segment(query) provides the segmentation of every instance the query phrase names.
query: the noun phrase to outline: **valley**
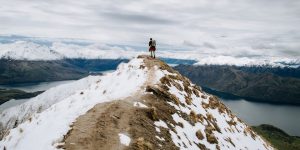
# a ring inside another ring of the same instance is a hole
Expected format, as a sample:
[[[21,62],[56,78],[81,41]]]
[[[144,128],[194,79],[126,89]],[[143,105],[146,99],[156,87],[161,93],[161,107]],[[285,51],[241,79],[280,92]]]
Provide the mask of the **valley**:
[[[282,68],[280,72],[278,68],[257,69],[249,67],[220,66],[216,65],[204,65],[200,66],[190,65],[179,65],[174,68],[192,80],[192,81],[200,86],[202,86],[208,90],[215,93],[220,93],[220,92],[224,95],[229,95],[232,97],[242,98],[253,101],[260,102],[265,102],[275,104],[281,104],[300,105],[300,78],[297,77],[299,72],[299,68],[294,69],[290,68],[285,74]],[[290,72],[295,72],[291,76]]]

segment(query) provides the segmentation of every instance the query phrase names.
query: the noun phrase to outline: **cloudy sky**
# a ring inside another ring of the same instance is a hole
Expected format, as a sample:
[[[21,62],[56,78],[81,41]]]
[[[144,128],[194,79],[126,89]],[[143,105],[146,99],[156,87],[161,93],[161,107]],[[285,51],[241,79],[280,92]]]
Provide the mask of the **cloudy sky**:
[[[166,45],[170,47],[178,47],[185,49],[194,50],[202,54],[224,55],[245,56],[249,57],[262,56],[267,56],[300,57],[300,0],[184,0],[86,0],[82,1],[70,0],[0,0],[0,34],[4,35],[15,34],[20,35],[42,37],[86,39],[105,43],[135,45],[143,45],[148,42],[149,37],[155,38],[159,45]]]

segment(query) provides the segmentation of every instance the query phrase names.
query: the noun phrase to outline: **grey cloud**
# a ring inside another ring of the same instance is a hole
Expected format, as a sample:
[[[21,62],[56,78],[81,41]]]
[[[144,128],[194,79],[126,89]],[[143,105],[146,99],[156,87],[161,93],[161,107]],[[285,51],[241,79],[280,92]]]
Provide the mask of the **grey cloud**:
[[[213,44],[208,42],[204,42],[203,45],[204,46],[212,49],[216,49],[216,48]]]
[[[0,33],[5,34],[21,34],[25,35],[78,38],[84,38],[103,42],[141,45],[145,44],[145,40],[149,37],[156,37],[159,43],[164,43],[177,47],[183,46],[192,49],[199,49],[199,52],[206,48],[215,49],[207,52],[228,55],[243,55],[247,56],[266,55],[274,55],[295,56],[300,57],[299,51],[300,47],[299,41],[300,33],[300,1],[294,0],[231,0],[191,0],[187,1],[177,0],[166,1],[156,0],[109,0],[88,0],[84,1],[64,0],[28,0],[26,1],[14,0],[3,1],[0,7]]]
[[[280,51],[282,55],[289,57],[287,56],[299,56],[300,55],[300,51],[298,50],[290,50],[284,49],[286,50],[282,50]]]
[[[160,17],[161,16],[151,15],[139,14],[133,13],[129,13],[111,12],[104,12],[100,14],[109,19],[111,19],[120,22],[134,23],[147,24],[162,24],[160,25],[167,24],[172,24],[176,23],[176,21]]]
[[[183,42],[183,46],[184,45],[192,47],[200,47],[201,45],[190,42],[191,41],[184,40]]]

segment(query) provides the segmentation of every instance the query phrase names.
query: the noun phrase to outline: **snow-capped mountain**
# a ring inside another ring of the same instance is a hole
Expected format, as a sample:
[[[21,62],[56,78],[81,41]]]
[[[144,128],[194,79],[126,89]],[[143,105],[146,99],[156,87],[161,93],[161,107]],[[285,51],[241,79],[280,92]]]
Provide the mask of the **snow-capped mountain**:
[[[31,42],[22,41],[18,41],[14,43],[2,44],[0,44],[0,58],[10,59],[23,60],[49,60],[62,59],[63,57],[63,55],[52,49],[44,45],[39,44]]]
[[[261,149],[274,149],[242,121],[238,118],[223,104],[215,97],[204,92],[197,86],[162,61],[144,56],[139,56],[126,64],[122,63],[115,72],[99,76],[88,77],[72,83],[55,87],[19,106],[10,108],[0,113],[0,149],[45,149],[96,149],[142,149]]]
[[[8,59],[21,60],[57,60],[66,58],[71,59],[75,58],[92,59],[101,59],[103,58],[108,59],[131,58],[139,52],[131,51],[127,51],[119,47],[115,46],[110,46],[103,44],[79,45],[73,44],[69,44],[58,42],[54,42],[49,45],[41,44],[29,41],[16,41],[18,42],[0,44],[0,58]]]
[[[86,43],[71,41],[48,40],[44,41],[45,40],[20,39],[2,43],[0,37],[0,59],[29,60],[57,60],[66,58],[71,59],[81,58],[82,59],[130,59],[138,55],[147,53],[147,46],[137,47],[125,46],[127,45],[119,46],[115,46],[111,44],[103,44],[94,42]],[[197,62],[195,65],[223,65],[246,66],[256,66],[279,67],[293,67],[295,68],[300,66],[300,60],[298,57],[292,58],[281,57],[275,56],[257,56],[253,57],[239,56],[231,56],[219,54],[208,53],[204,53],[200,50],[170,50],[167,48],[162,48],[159,44],[158,46],[157,56],[167,58],[193,60]]]
[[[223,56],[207,56],[209,57],[204,57],[198,60],[198,62],[194,65],[220,65],[239,66],[249,66],[247,67],[256,66],[275,67],[291,67],[296,68],[300,66],[300,59],[291,58],[271,57],[266,56],[264,57],[251,58],[247,57],[243,57]]]

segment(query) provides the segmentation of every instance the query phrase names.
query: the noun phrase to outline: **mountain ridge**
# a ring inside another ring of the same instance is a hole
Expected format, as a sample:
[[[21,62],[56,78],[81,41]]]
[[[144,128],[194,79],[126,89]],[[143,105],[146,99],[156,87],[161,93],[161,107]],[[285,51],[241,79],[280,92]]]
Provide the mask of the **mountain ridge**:
[[[215,97],[202,91],[201,88],[191,83],[189,79],[181,75],[162,61],[145,56],[139,56],[128,63],[119,65],[117,71],[101,76],[95,76],[82,79],[68,85],[63,85],[45,92],[34,99],[37,101],[47,97],[48,101],[39,101],[40,104],[32,108],[33,99],[20,106],[27,115],[22,117],[15,115],[19,108],[12,108],[0,114],[5,117],[0,119],[0,124],[2,136],[0,143],[0,148],[31,149],[58,149],[62,148],[73,149],[84,147],[88,149],[95,147],[102,149],[112,149],[116,148],[123,149],[273,149],[271,145],[265,141],[248,126],[238,118],[223,104]],[[53,100],[51,95],[62,89],[69,87],[76,88]],[[90,124],[92,128],[86,128],[80,124],[80,120],[91,119],[95,122]],[[93,134],[80,135],[76,133],[86,130],[91,130]],[[91,115],[101,110],[97,117],[85,117]],[[33,142],[35,138],[39,138],[39,142],[34,144],[28,144]],[[107,105],[106,109],[100,106],[98,108],[96,104]],[[75,133],[77,135],[78,141],[71,136]],[[84,83],[89,80],[88,84]]]

